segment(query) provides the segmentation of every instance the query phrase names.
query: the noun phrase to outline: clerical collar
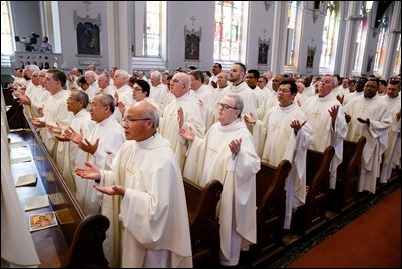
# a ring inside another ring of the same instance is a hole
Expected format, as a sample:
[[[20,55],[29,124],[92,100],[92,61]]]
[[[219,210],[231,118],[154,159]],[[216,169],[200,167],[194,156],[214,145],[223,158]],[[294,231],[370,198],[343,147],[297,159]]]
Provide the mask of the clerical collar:
[[[238,86],[244,82],[245,81],[241,81],[241,82],[237,84],[233,84],[233,86]]]
[[[152,142],[155,138],[155,134],[156,134],[155,132],[154,135],[151,136],[147,139],[142,141],[138,141],[137,143],[140,148],[147,148]]]
[[[283,106],[279,103],[279,106],[283,108],[287,107],[293,104],[293,102],[291,102],[287,105]]]

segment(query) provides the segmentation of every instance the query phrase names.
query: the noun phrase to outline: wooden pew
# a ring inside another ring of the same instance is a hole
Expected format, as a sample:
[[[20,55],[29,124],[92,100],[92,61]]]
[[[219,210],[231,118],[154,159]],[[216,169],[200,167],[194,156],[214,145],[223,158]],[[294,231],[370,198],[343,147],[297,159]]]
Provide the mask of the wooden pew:
[[[337,212],[341,211],[342,212],[348,209],[353,206],[359,201],[358,192],[357,193],[360,174],[362,158],[362,152],[364,147],[366,143],[366,138],[363,136],[359,138],[358,143],[351,141],[344,140],[343,153],[343,158],[342,163],[338,166],[337,171],[337,179],[336,186],[335,190],[330,190],[330,199],[329,203],[330,209]]]
[[[190,180],[183,177],[190,228],[191,243],[192,247],[193,263],[193,268],[217,266],[219,263],[220,239],[219,232],[219,221],[216,215],[216,207],[219,201],[224,186],[217,180],[210,180],[203,188]]]
[[[12,134],[13,136],[17,136],[26,142],[31,152],[38,175],[36,186],[32,187],[21,187],[17,188],[17,193],[21,201],[29,197],[46,194],[49,196],[50,207],[33,210],[25,213],[27,217],[33,213],[42,213],[52,211],[56,213],[58,224],[57,226],[37,231],[31,233],[42,267],[54,268],[59,267],[77,267],[81,268],[88,267],[108,267],[108,262],[104,256],[102,245],[105,238],[105,233],[109,226],[109,222],[107,218],[101,215],[86,216],[75,197],[68,188],[63,178],[34,128],[24,112],[24,124],[30,127]]]
[[[277,167],[275,167],[261,162],[261,168],[256,177],[257,211],[257,245],[252,245],[250,250],[251,254],[252,266],[257,266],[270,257],[277,253],[284,248],[282,241],[286,202],[286,193],[284,189],[286,179],[291,168],[291,163],[287,160],[282,160]]]
[[[306,183],[308,187],[308,191],[305,204],[299,207],[292,218],[291,230],[301,235],[308,234],[322,225],[327,221],[325,214],[327,210],[329,190],[329,176],[330,178],[329,167],[332,159],[335,153],[333,146],[328,146],[323,153],[309,149],[307,152],[307,165]]]

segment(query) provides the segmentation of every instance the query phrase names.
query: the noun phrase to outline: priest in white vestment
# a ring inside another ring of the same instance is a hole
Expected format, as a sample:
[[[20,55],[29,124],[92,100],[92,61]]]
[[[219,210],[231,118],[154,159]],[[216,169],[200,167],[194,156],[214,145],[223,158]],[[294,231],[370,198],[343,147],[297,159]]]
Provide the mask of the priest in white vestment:
[[[92,164],[86,163],[87,169],[77,169],[77,174],[85,178],[100,180],[100,185],[95,187],[98,191],[113,196],[114,206],[109,209],[114,218],[119,218],[122,225],[121,229],[116,226],[114,237],[121,237],[121,268],[137,268],[141,267],[156,268],[165,268],[192,267],[192,256],[188,217],[182,177],[178,163],[170,147],[169,141],[161,136],[157,131],[159,120],[158,110],[150,103],[145,101],[141,101],[127,108],[123,126],[127,140],[117,154],[110,170],[101,170]],[[102,184],[108,181],[114,181],[112,186]]]
[[[382,168],[381,172],[380,183],[386,183],[390,179],[392,171],[396,166],[400,168],[401,164],[400,162],[401,154],[401,137],[400,133],[401,129],[401,106],[400,85],[400,81],[395,80],[391,80],[388,84],[387,94],[382,97],[388,104],[391,113],[392,119],[392,123],[389,129],[388,146],[384,154],[384,158],[382,164]]]
[[[169,140],[173,151],[178,159],[181,170],[182,172],[184,166],[188,144],[185,139],[180,136],[178,132],[180,128],[186,128],[191,127],[196,133],[197,137],[203,138],[205,134],[205,121],[204,114],[197,100],[189,94],[190,81],[190,77],[188,74],[179,72],[174,75],[171,81],[170,91],[176,98],[166,106],[160,121],[159,130],[160,134]],[[178,113],[183,114],[182,121],[178,123]]]
[[[318,86],[318,94],[308,98],[301,107],[301,110],[307,115],[309,124],[312,126],[314,133],[314,142],[309,148],[323,153],[328,146],[332,146],[335,150],[335,154],[330,164],[330,189],[335,189],[336,183],[337,168],[342,161],[343,155],[343,142],[346,136],[347,130],[347,126],[344,113],[343,108],[332,91],[333,88],[337,86],[337,79],[330,75],[324,75],[321,79]]]
[[[124,130],[122,126],[118,123],[113,114],[115,109],[114,102],[114,98],[108,94],[97,93],[90,102],[90,106],[89,111],[91,115],[91,119],[97,123],[89,136],[90,137],[83,137],[83,133],[78,130],[74,130],[72,139],[82,151],[79,152],[77,158],[83,158],[95,165],[100,169],[110,169],[114,158],[119,149],[125,141]],[[106,238],[103,243],[104,253],[111,267],[117,266],[119,259],[117,255],[117,247],[121,244],[115,240],[119,239],[112,234],[114,227],[118,227],[118,223],[113,222],[113,216],[109,214],[109,208],[113,206],[111,197],[102,194],[93,189],[93,182],[82,179],[81,184],[76,184],[77,190],[77,198],[83,206],[85,213],[90,214],[96,214],[101,213],[107,217],[110,222],[110,226],[106,233]],[[113,181],[108,181],[103,185],[108,186],[114,184]],[[84,153],[84,157],[79,155]]]
[[[362,161],[360,177],[357,191],[361,192],[365,190],[375,194],[376,189],[377,177],[380,177],[380,167],[382,160],[382,156],[388,144],[388,132],[392,122],[392,117],[387,104],[383,98],[377,95],[378,85],[376,81],[370,80],[366,82],[364,89],[364,95],[353,99],[344,107],[348,123],[348,131],[346,139],[352,141],[357,142],[360,136],[365,136],[367,140],[362,153]]]
[[[227,95],[221,101],[217,117],[218,121],[210,127],[204,139],[197,137],[191,128],[180,128],[180,134],[189,141],[192,141],[186,162],[183,176],[192,180],[203,187],[212,179],[218,179],[223,185],[223,190],[220,201],[217,206],[217,215],[220,225],[219,231],[220,235],[220,261],[221,265],[233,266],[237,265],[239,261],[241,250],[247,251],[251,245],[256,243],[256,175],[260,168],[261,161],[254,147],[252,136],[241,116],[244,105],[240,95]]]
[[[307,117],[301,110],[298,105],[294,103],[294,99],[298,91],[295,83],[290,80],[283,80],[280,85],[277,94],[279,104],[267,112],[263,121],[257,120],[256,115],[245,115],[245,121],[253,125],[252,129],[255,146],[260,158],[267,164],[277,167],[282,160],[289,160],[292,166],[286,181],[285,187],[286,193],[286,209],[284,227],[286,229],[290,229],[292,213],[300,206],[305,204],[306,194],[306,162],[307,150],[313,141],[314,135],[312,128],[307,121]]]
[[[52,126],[59,126],[63,129],[66,129],[69,125],[73,117],[73,113],[67,110],[67,100],[69,96],[69,91],[63,89],[66,82],[66,76],[64,72],[56,69],[51,69],[46,74],[46,90],[50,92],[51,95],[43,109],[43,117],[39,118],[31,118],[32,123],[36,128],[41,128],[40,132],[41,138],[50,155],[55,160],[57,144],[57,139],[53,136],[58,135],[46,128],[47,123]]]
[[[273,107],[279,104],[277,97],[277,90],[279,89],[280,83],[286,78],[282,75],[277,75],[273,78],[272,83],[272,94],[268,95],[263,101],[257,110],[257,114],[255,114],[259,120],[263,120],[264,117],[267,112],[268,111]]]
[[[75,167],[83,166],[85,161],[87,161],[87,154],[80,149],[77,144],[70,140],[70,135],[75,129],[78,132],[82,133],[82,137],[89,137],[95,126],[95,121],[91,121],[91,115],[86,109],[89,103],[89,98],[86,92],[76,89],[72,89],[70,95],[70,96],[67,100],[67,107],[74,115],[71,123],[65,131],[58,126],[48,127],[55,133],[59,133],[59,135],[55,136],[58,141],[58,145],[57,149],[58,153],[58,162],[64,163],[63,167],[62,174],[70,190],[76,195],[77,189],[77,184],[80,185],[87,183],[74,173]],[[79,190],[84,188],[82,185]],[[62,147],[59,145],[66,144]]]
[[[232,94],[237,94],[241,96],[243,100],[244,106],[242,113],[244,115],[249,113],[256,114],[258,105],[257,104],[257,100],[256,96],[253,91],[244,80],[246,75],[246,70],[247,72],[246,66],[242,63],[234,63],[230,71],[230,82],[232,83],[229,87],[228,91],[226,91],[225,95]]]
[[[128,83],[130,78],[130,74],[127,71],[119,69],[120,70],[115,71],[114,80],[114,85],[116,88],[114,97],[117,105],[119,101],[123,103],[125,107],[127,107],[131,104],[135,103],[135,101],[132,97],[132,88]],[[122,114],[119,109],[115,109],[114,114],[115,117],[118,122],[122,124],[121,119],[122,121]]]

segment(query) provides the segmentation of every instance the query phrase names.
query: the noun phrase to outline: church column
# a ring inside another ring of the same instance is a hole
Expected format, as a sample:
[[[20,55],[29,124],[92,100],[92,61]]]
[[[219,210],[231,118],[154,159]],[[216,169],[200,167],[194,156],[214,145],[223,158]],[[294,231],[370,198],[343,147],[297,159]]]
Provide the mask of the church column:
[[[360,16],[361,1],[349,1],[348,15],[346,18],[346,26],[343,45],[342,59],[340,69],[340,75],[344,77],[348,77],[352,72],[355,60],[357,56],[356,53],[356,40],[359,24],[362,19],[363,19],[361,15]]]
[[[120,69],[126,70],[130,73],[132,69],[131,66],[131,52],[129,42],[130,33],[128,29],[129,24],[128,15],[129,10],[127,1],[107,1],[108,26],[107,24],[109,38],[108,42],[109,52],[109,66],[116,66]]]
[[[271,54],[272,54],[271,61],[271,69],[274,75],[279,74],[283,74],[284,72],[285,59],[286,45],[286,34],[288,14],[288,1],[281,2],[279,1],[275,1],[275,12],[273,29],[273,38]]]
[[[384,68],[381,73],[381,77],[386,80],[393,75],[393,70],[395,63],[396,59],[397,47],[400,35],[401,35],[401,3],[398,1],[393,1],[393,12],[392,17],[390,21],[390,25],[389,29],[388,38],[385,50],[384,61],[382,65]],[[391,6],[388,8],[391,8],[392,4]]]

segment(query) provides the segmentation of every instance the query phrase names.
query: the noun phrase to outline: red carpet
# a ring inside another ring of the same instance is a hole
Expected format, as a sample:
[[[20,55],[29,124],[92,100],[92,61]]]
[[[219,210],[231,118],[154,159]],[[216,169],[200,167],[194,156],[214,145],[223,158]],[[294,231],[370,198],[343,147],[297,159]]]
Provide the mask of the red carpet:
[[[303,256],[288,266],[288,268],[401,268],[401,188],[399,188],[342,229],[309,251]]]

